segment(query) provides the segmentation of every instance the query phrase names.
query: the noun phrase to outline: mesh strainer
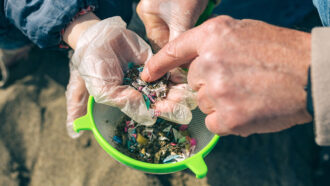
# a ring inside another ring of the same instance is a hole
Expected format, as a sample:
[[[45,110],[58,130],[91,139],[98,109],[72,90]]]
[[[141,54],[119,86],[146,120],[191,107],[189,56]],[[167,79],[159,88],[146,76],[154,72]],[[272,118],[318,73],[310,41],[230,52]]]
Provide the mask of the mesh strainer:
[[[88,103],[87,110],[87,114],[84,116],[75,120],[74,125],[74,129],[77,133],[82,130],[91,130],[93,133],[96,139],[101,146],[108,154],[121,163],[133,168],[150,173],[163,174],[175,172],[188,168],[192,170],[196,175],[197,178],[202,178],[206,176],[207,171],[207,167],[203,159],[212,149],[216,144],[219,138],[219,136],[213,134],[206,129],[204,122],[205,116],[199,109],[193,110],[193,117],[192,121],[189,125],[188,129],[192,137],[197,140],[197,145],[195,149],[194,155],[180,162],[165,164],[158,164],[148,163],[136,160],[122,153],[115,148],[116,146],[112,139],[114,135],[115,128],[116,128],[115,124],[117,124],[124,114],[119,109],[105,105],[96,103],[93,97],[90,97]]]

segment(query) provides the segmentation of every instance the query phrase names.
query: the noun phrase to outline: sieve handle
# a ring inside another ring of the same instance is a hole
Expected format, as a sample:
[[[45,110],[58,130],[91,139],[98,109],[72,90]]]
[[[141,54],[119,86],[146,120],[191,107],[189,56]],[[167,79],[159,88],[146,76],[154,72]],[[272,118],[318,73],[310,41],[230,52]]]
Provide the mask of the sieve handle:
[[[208,169],[206,164],[201,154],[198,154],[194,156],[188,159],[190,160],[186,163],[186,165],[196,176],[196,178],[204,178],[206,176]]]
[[[91,124],[90,115],[88,114],[86,115],[81,117],[75,120],[73,124],[73,128],[75,132],[78,132],[82,130],[91,130]]]

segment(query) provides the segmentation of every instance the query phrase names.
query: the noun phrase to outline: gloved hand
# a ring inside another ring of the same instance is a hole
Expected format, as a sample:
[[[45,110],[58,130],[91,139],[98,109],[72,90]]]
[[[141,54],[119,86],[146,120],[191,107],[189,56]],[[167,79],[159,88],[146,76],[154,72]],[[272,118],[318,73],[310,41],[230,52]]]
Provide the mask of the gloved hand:
[[[270,25],[260,21],[250,20],[236,20],[227,16],[220,16],[209,20],[201,25],[186,32],[160,50],[155,56],[151,58],[141,74],[141,78],[146,81],[154,81],[172,68],[186,64],[190,64],[188,75],[188,82],[191,87],[198,92],[198,107],[207,115],[205,123],[209,130],[220,135],[227,135],[232,134],[244,136],[256,133],[274,132],[282,130],[298,124],[310,122],[312,118],[306,110],[306,92],[304,88],[307,82],[307,72],[310,64],[311,42],[311,34]]]
[[[146,29],[147,35],[152,46],[156,50],[158,50],[164,46],[167,42],[172,40],[185,31],[193,27],[196,23],[199,17],[207,6],[208,0],[141,0],[137,7],[137,12],[139,16],[144,23]]]
[[[85,114],[88,95],[93,95],[96,102],[107,105],[117,107],[123,112],[137,122],[146,125],[152,125],[158,119],[152,115],[152,109],[159,111],[161,113],[160,117],[179,123],[185,124],[190,122],[192,116],[190,110],[196,107],[194,95],[186,84],[182,84],[185,79],[183,73],[177,70],[173,73],[172,80],[181,84],[172,85],[170,90],[166,99],[156,103],[154,108],[148,110],[141,93],[130,86],[122,85],[124,76],[123,71],[126,70],[129,62],[133,62],[140,65],[145,63],[152,55],[151,49],[146,42],[133,32],[126,29],[126,24],[122,21],[120,17],[114,17],[98,22],[86,30],[79,38],[75,52],[72,58],[71,73],[70,81],[67,88],[67,106],[68,118],[67,125],[70,136],[75,137],[80,136],[72,130],[72,124],[75,119]]]

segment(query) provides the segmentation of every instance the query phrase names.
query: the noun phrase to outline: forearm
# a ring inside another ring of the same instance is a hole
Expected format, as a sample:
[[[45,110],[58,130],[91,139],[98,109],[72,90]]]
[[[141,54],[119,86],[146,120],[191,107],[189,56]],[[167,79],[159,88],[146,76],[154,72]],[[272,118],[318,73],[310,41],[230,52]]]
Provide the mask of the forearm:
[[[98,0],[74,0],[70,1],[64,0],[49,1],[39,0],[24,1],[16,0],[8,0],[4,2],[4,13],[8,21],[17,28],[34,43],[41,48],[52,48],[56,49],[62,44],[63,40],[62,35],[62,31],[75,17],[80,11],[89,8],[93,9],[98,7]]]
[[[63,37],[63,39],[71,48],[75,49],[76,47],[77,42],[81,34],[83,33],[89,28],[93,25],[99,22],[100,20],[94,13],[90,12],[91,13],[88,13],[79,17],[69,24],[65,30]]]

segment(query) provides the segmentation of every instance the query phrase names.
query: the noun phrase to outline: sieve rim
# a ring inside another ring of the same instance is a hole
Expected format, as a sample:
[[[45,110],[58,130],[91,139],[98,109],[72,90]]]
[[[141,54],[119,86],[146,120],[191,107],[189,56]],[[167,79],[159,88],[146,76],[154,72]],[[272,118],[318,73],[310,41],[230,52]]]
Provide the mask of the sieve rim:
[[[183,170],[187,168],[193,169],[197,169],[192,171],[200,178],[206,176],[207,168],[204,161],[205,156],[213,149],[220,137],[218,135],[212,134],[214,135],[208,144],[197,153],[186,159],[182,161],[168,164],[158,164],[145,162],[134,159],[124,154],[108,143],[97,128],[94,119],[93,115],[93,111],[95,103],[93,96],[90,96],[88,100],[87,111],[86,115],[74,121],[74,129],[77,133],[81,130],[91,130],[93,133],[95,138],[100,146],[104,150],[112,157],[117,161],[123,164],[136,169],[139,170],[150,173],[162,174],[163,173],[171,173]],[[204,170],[198,170],[197,166],[204,167]]]

